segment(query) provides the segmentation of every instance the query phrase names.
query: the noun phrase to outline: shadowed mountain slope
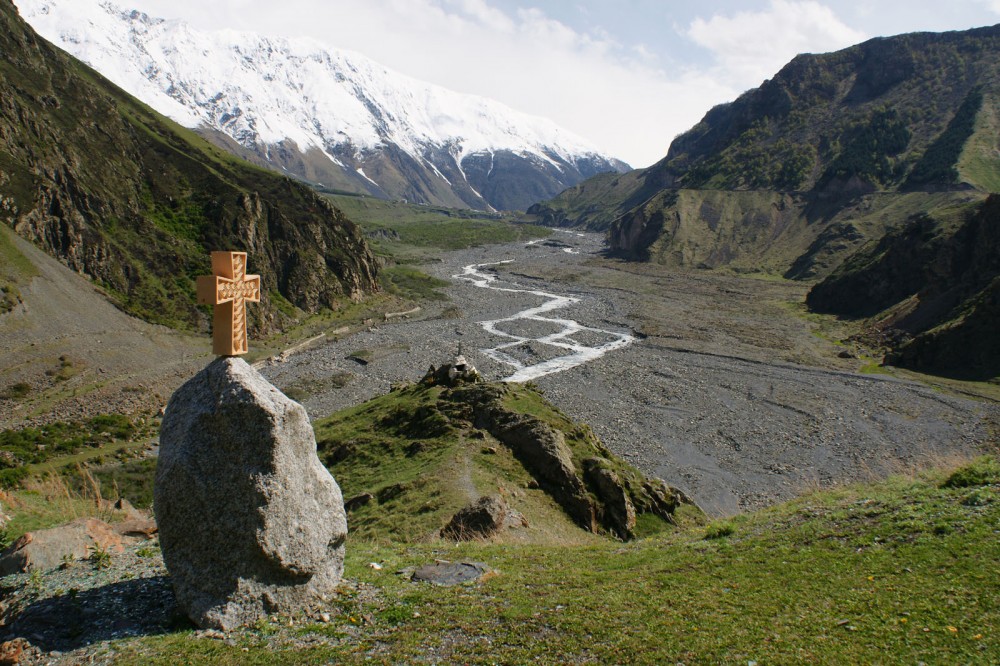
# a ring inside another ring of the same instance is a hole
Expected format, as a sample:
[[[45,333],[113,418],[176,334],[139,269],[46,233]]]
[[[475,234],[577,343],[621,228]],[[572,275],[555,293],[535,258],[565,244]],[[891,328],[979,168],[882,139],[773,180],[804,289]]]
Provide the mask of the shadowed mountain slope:
[[[228,155],[141,104],[93,71],[40,38],[23,22],[9,0],[0,1],[0,220],[78,272],[91,276],[124,310],[148,320],[181,328],[205,328],[208,319],[195,303],[194,277],[209,272],[209,249],[230,249],[250,252],[250,270],[265,280],[261,307],[251,309],[251,328],[255,335],[282,329],[293,306],[309,312],[359,298],[376,290],[376,263],[357,227],[308,188]]]

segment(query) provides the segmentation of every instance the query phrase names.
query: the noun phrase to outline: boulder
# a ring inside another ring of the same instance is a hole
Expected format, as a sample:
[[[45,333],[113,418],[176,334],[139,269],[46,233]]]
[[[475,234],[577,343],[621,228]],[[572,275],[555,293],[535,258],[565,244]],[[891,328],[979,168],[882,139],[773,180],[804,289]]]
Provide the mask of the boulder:
[[[485,496],[460,510],[441,531],[441,537],[459,541],[463,541],[489,538],[505,527],[509,513],[509,509],[505,501],[499,496]]]
[[[95,552],[102,551],[112,554],[121,553],[128,540],[118,533],[108,524],[96,518],[81,518],[62,526],[25,533],[0,556],[0,576],[34,570],[43,570],[56,568],[68,559],[85,559]]]
[[[154,506],[163,556],[180,606],[200,627],[227,630],[252,623],[268,614],[306,612],[333,593],[341,578],[347,525],[341,489],[317,457],[314,434],[305,410],[278,390],[242,359],[223,356],[210,364],[173,394],[161,425],[160,448],[154,490]]]

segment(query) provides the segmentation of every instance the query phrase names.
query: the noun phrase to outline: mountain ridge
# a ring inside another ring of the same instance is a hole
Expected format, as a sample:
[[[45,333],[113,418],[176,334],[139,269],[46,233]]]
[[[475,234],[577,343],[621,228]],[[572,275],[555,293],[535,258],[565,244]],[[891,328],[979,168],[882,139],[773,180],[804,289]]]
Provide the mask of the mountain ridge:
[[[623,171],[627,165],[598,151],[594,146],[547,120],[517,112],[491,100],[453,92],[396,73],[359,54],[329,48],[312,39],[275,38],[233,31],[198,31],[181,21],[152,18],[142,12],[122,10],[109,2],[17,0],[27,20],[46,37],[68,50],[150,105],[188,127],[198,127],[208,139],[256,162],[327,187],[397,199],[467,208],[520,210],[600,171]]]
[[[249,324],[254,336],[279,331],[295,320],[294,310],[312,312],[362,298],[377,291],[377,263],[356,226],[315,192],[299,183],[245,163],[212,146],[143,105],[103,77],[43,40],[19,17],[12,2],[0,3],[0,48],[6,56],[0,62],[0,220],[74,270],[92,278],[124,310],[145,320],[183,329],[207,328],[207,315],[195,302],[194,277],[209,272],[208,250],[224,248],[251,252],[250,269],[265,281],[261,305],[250,309]]]
[[[983,274],[972,284],[956,257],[969,253],[969,238],[990,239],[984,230],[998,210],[988,196],[1000,190],[1000,29],[999,25],[946,33],[918,33],[873,39],[835,53],[797,56],[761,86],[710,110],[697,125],[674,139],[665,157],[650,168],[616,177],[594,177],[529,210],[529,217],[544,223],[606,230],[612,251],[628,259],[650,261],[686,269],[720,269],[819,282],[808,304],[841,316],[866,319],[889,344],[889,361],[939,373],[988,378],[1000,372],[986,332],[995,317],[995,296],[987,288],[997,268],[980,261]],[[875,309],[858,314],[856,305],[879,293],[899,296]],[[959,233],[955,232],[960,219],[985,220]],[[912,260],[903,285],[899,264]],[[942,349],[959,341],[967,353]],[[942,292],[959,298],[945,307]],[[899,312],[920,312],[920,317],[899,316]]]

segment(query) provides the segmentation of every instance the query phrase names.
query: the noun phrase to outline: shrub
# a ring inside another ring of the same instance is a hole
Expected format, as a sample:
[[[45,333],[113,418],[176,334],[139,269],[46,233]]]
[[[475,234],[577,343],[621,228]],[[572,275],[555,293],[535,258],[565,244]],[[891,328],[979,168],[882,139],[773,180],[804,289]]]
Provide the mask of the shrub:
[[[990,456],[984,456],[955,471],[940,485],[944,488],[968,488],[1000,483],[1000,462]]]
[[[735,527],[730,521],[719,521],[711,524],[706,528],[705,539],[716,539],[731,536],[735,531]]]

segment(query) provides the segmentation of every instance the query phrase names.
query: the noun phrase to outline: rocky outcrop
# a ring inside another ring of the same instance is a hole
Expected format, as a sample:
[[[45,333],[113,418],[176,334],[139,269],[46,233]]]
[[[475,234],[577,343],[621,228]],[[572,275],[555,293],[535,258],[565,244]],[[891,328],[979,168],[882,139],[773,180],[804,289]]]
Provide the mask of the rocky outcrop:
[[[459,541],[464,541],[490,538],[502,530],[506,525],[510,510],[505,501],[500,496],[485,496],[467,506],[454,515],[447,525],[440,531],[443,538]]]
[[[619,537],[625,539],[632,537],[636,522],[636,513],[635,508],[623,483],[609,461],[598,458],[590,458],[584,461],[584,475],[600,501],[598,505],[602,510],[601,522]]]
[[[269,613],[304,611],[331,594],[341,578],[347,525],[342,496],[338,485],[318,460],[312,427],[304,408],[283,395],[240,358],[219,358],[183,386],[170,399],[162,425],[154,495],[162,552],[180,605],[199,626],[224,629],[248,624]]]
[[[537,417],[516,412],[504,405],[504,399],[511,389],[505,384],[482,384],[458,388],[443,396],[443,410],[451,413],[453,419],[467,418],[474,427],[485,430],[507,447],[535,479],[539,487],[549,494],[580,527],[592,532],[606,532],[622,539],[634,538],[637,513],[650,513],[673,523],[673,514],[680,503],[690,501],[658,479],[648,479],[636,470],[624,464],[602,445],[588,428],[575,428],[570,434]]]
[[[0,52],[10,55],[0,85],[0,220],[75,270],[91,277],[125,310],[150,321],[188,329],[207,328],[208,320],[194,300],[193,279],[209,270],[209,250],[228,249],[249,252],[251,271],[263,277],[262,303],[249,311],[251,335],[274,332],[291,323],[289,303],[309,313],[375,292],[377,263],[358,228],[314,192],[288,178],[261,170],[231,157],[188,134],[34,34],[9,3],[0,3]]]
[[[123,552],[125,544],[133,543],[146,537],[130,533],[127,535],[101,520],[94,518],[80,518],[65,525],[26,533],[7,549],[0,557],[0,575],[55,568],[68,561],[85,559],[99,553],[111,555]]]

